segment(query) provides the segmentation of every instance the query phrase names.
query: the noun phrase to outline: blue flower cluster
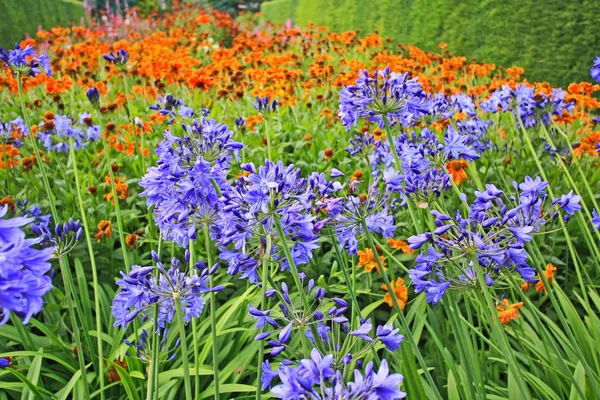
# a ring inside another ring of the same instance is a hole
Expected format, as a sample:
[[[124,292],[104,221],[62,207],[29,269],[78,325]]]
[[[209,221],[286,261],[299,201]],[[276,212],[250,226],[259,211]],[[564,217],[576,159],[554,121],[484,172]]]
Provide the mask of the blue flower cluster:
[[[381,129],[387,121],[390,125],[397,123],[407,126],[411,125],[420,117],[429,112],[429,105],[426,94],[417,78],[409,79],[408,73],[400,74],[391,71],[387,67],[371,76],[367,70],[361,71],[355,85],[344,87],[340,93],[340,101],[338,114],[344,126],[349,130],[358,123],[360,118],[364,118],[370,122],[377,123]]]
[[[230,275],[241,273],[243,278],[253,283],[258,281],[257,269],[266,250],[266,236],[271,238],[272,245],[269,257],[280,262],[284,271],[289,268],[288,260],[283,256],[282,240],[288,241],[291,255],[296,265],[306,264],[311,258],[313,250],[317,248],[318,237],[315,227],[315,216],[311,214],[313,201],[316,197],[315,183],[312,179],[300,178],[300,169],[295,169],[293,165],[285,166],[281,161],[276,164],[266,159],[265,164],[257,168],[251,163],[242,165],[242,169],[249,173],[247,177],[243,176],[233,184],[231,190],[223,192],[223,207],[216,222],[217,233],[215,237],[222,249],[220,258],[228,262]],[[280,237],[278,230],[279,224],[285,237]]]
[[[353,381],[347,382],[343,378],[350,362],[354,360],[360,368],[362,364],[362,358],[378,344],[382,344],[388,350],[393,352],[399,349],[404,337],[391,325],[379,326],[375,333],[370,320],[362,320],[362,325],[357,330],[351,330],[347,318],[348,305],[345,300],[338,298],[327,299],[325,289],[315,286],[315,282],[311,279],[298,295],[312,301],[309,310],[291,300],[286,283],[281,283],[280,289],[271,289],[266,293],[270,297],[277,297],[281,300],[278,304],[279,309],[261,311],[249,305],[249,315],[256,320],[255,329],[262,331],[256,336],[256,340],[265,340],[278,332],[277,339],[268,340],[272,356],[278,355],[287,349],[292,354],[299,352],[290,345],[294,329],[309,338],[313,346],[309,358],[301,360],[297,363],[284,359],[277,373],[273,371],[268,361],[263,362],[261,382],[263,391],[272,386],[273,380],[279,377],[281,384],[272,387],[271,393],[278,398],[302,398],[325,399],[346,398],[362,398],[361,396],[378,394],[382,398],[389,399],[402,398],[404,394],[398,389],[403,378],[398,374],[389,375],[387,363],[384,359],[380,367],[380,375],[373,373],[371,364],[367,365],[364,377],[360,369],[355,371]],[[299,273],[302,283],[306,280],[305,274]],[[275,331],[268,331],[269,326]],[[296,301],[303,303],[301,298]]]
[[[116,321],[114,326],[121,326],[124,330],[140,314],[144,320],[150,317],[154,318],[159,330],[166,331],[176,312],[176,302],[181,302],[185,323],[189,322],[192,318],[201,316],[205,304],[204,293],[222,290],[222,286],[211,289],[207,286],[209,275],[216,270],[215,266],[209,271],[203,263],[199,263],[194,266],[189,265],[190,253],[186,250],[186,268],[182,271],[180,261],[174,257],[171,261],[171,267],[167,270],[160,261],[158,255],[153,251],[152,256],[157,265],[144,267],[135,265],[128,274],[121,272],[122,278],[116,282],[121,289],[112,302],[112,313]],[[157,314],[153,315],[155,306],[157,306]]]
[[[598,83],[600,83],[600,56],[597,56],[593,63],[593,65],[591,69],[590,70],[591,77]]]
[[[33,233],[37,235],[40,239],[39,245],[43,248],[53,247],[55,250],[53,257],[57,258],[68,254],[76,245],[83,235],[83,231],[80,220],[74,221],[71,217],[66,223],[55,225],[54,232],[43,222],[35,223],[31,226]]]
[[[148,206],[154,206],[155,221],[165,239],[174,241],[182,246],[186,247],[190,239],[195,240],[197,230],[205,226],[212,226],[222,205],[219,199],[221,190],[224,194],[229,191],[226,180],[231,161],[238,160],[242,144],[232,140],[233,133],[226,125],[218,123],[211,119],[202,118],[199,122],[195,120],[189,125],[183,124],[184,138],[175,137],[170,130],[166,130],[164,136],[165,140],[157,143],[156,153],[160,156],[156,167],[149,168],[146,175],[141,179],[140,185],[146,189],[139,195],[147,197]]]
[[[135,344],[131,343],[129,340],[125,339],[123,341],[126,345],[135,349],[135,356],[139,359],[144,362],[150,363],[155,356],[152,352],[152,347],[151,342],[148,342],[148,332],[143,328],[142,331],[138,339]],[[158,347],[159,353],[158,351],[159,360],[154,360],[160,363],[165,354],[167,355],[167,361],[171,361],[175,359],[177,355],[176,350],[179,346],[181,342],[180,338],[177,339],[174,345],[170,347],[166,347],[167,343],[167,335],[163,335],[163,339],[159,342]],[[132,355],[127,351],[128,356]]]
[[[559,88],[552,89],[552,93],[548,95],[544,93],[535,93],[533,88],[521,83],[513,89],[508,84],[493,92],[489,99],[481,102],[481,109],[485,112],[495,113],[500,111],[503,112],[512,112],[516,118],[520,118],[526,128],[530,128],[536,126],[540,121],[546,125],[550,125],[552,115],[562,115],[563,111],[571,112],[575,104],[566,100],[566,92]]]
[[[354,399],[369,399],[390,400],[406,398],[406,393],[400,390],[400,386],[403,380],[403,376],[397,373],[390,373],[388,362],[384,358],[376,372],[372,361],[367,364],[363,371],[360,367],[355,369],[350,379],[344,379],[347,366],[338,369],[334,368],[334,357],[330,354],[322,355],[317,349],[313,349],[310,358],[303,359],[296,363],[289,361],[282,363],[277,372],[273,371],[267,361],[263,365],[263,374],[272,380],[278,377],[281,383],[272,388],[271,392],[276,398],[287,399],[313,399],[317,400]]]
[[[391,187],[392,191],[398,191],[405,202],[407,198],[413,199],[417,204],[421,204],[425,207],[436,199],[445,191],[451,187],[450,178],[444,166],[447,161],[462,159],[472,162],[481,156],[469,145],[469,136],[461,134],[451,126],[444,137],[444,144],[440,143],[435,134],[426,128],[419,133],[414,132],[410,135],[403,133],[397,140],[397,147],[402,166],[402,173],[395,178]]]
[[[412,249],[418,249],[427,243],[433,244],[417,257],[415,267],[409,271],[416,292],[425,291],[428,303],[437,304],[448,289],[466,289],[478,286],[477,269],[481,267],[486,283],[490,286],[503,279],[514,270],[526,281],[534,284],[537,280],[535,270],[527,264],[528,254],[525,249],[525,245],[532,240],[532,235],[538,234],[548,221],[544,216],[550,216],[553,220],[559,217],[558,211],[562,210],[566,213],[565,220],[581,208],[579,196],[570,193],[553,200],[548,208],[546,203],[548,196],[544,191],[548,184],[539,178],[534,179],[528,177],[519,185],[513,183],[518,196],[508,196],[501,190],[490,184],[486,185],[486,191],[475,191],[475,199],[464,217],[458,209],[455,219],[432,209],[431,213],[435,218],[436,230],[410,237],[408,241]],[[466,203],[466,195],[461,200]],[[511,203],[516,203],[511,209]]]
[[[15,139],[14,133],[21,136],[28,135],[28,129],[21,116],[17,118],[13,120],[6,123],[0,121],[0,141],[6,144],[10,144],[13,146],[18,148],[22,146],[22,142],[20,138]]]
[[[116,65],[120,69],[124,69],[127,65],[129,59],[129,55],[127,51],[123,49],[121,49],[115,54],[112,49],[109,54],[104,54],[104,59],[111,63]]]
[[[256,103],[252,104],[255,109],[260,113],[264,115],[264,114],[268,114],[273,113],[276,111],[278,105],[278,101],[274,99],[271,103],[268,96],[266,96],[262,98],[256,96]]]
[[[72,138],[74,148],[78,150],[86,147],[89,142],[93,142],[100,139],[100,126],[91,124],[91,114],[84,112],[79,115],[79,124],[76,124],[69,116],[56,114],[52,120],[45,123],[43,122],[39,124],[38,138],[48,151],[65,152],[69,152],[69,143]]]
[[[393,173],[393,170],[385,170],[382,177],[376,177],[373,183],[369,186],[367,194],[362,196],[355,195],[358,185],[362,182],[357,180],[347,183],[349,193],[344,193],[342,183],[335,181],[325,184],[326,180],[321,176],[318,207],[328,214],[327,218],[321,222],[330,226],[335,230],[340,244],[352,255],[357,254],[359,240],[364,231],[363,222],[371,232],[382,234],[387,238],[392,237],[396,228],[394,218],[390,210],[394,203],[390,195],[395,190],[391,189],[400,185],[398,175]],[[344,176],[340,171],[333,169],[331,174],[333,178]],[[380,189],[379,184],[382,180],[385,184],[384,190]]]
[[[23,217],[5,218],[8,211],[8,205],[0,210],[0,294],[0,325],[6,324],[12,312],[22,318],[24,325],[28,323],[31,317],[41,311],[43,304],[43,297],[52,287],[51,277],[47,274],[51,267],[49,260],[55,249],[51,247],[40,250],[33,247],[40,242],[40,239],[27,239],[25,233],[22,228],[35,219]]]
[[[15,73],[23,73],[35,76],[42,73],[42,69],[48,76],[52,75],[49,56],[42,54],[36,54],[35,50],[30,44],[23,48],[16,42],[15,48],[7,51],[4,48],[0,47],[0,61],[2,61],[6,67],[10,68]]]
[[[350,156],[356,156],[367,159],[374,174],[378,174],[380,168],[385,169],[391,168],[393,165],[394,159],[390,149],[389,144],[386,140],[376,139],[373,135],[366,133],[361,134],[357,134],[354,138],[350,140],[350,146],[345,149]]]

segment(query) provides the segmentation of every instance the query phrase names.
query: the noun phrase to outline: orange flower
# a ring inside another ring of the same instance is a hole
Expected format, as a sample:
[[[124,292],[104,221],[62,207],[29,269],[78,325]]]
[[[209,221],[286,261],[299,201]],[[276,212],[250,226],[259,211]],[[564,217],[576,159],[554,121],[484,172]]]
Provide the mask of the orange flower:
[[[401,278],[397,278],[395,282],[391,282],[392,289],[396,297],[398,303],[401,309],[404,310],[406,303],[408,299],[408,289],[404,284],[404,280]],[[391,307],[393,307],[394,303],[392,298],[386,285],[384,284],[380,288],[387,292],[384,297],[384,301]]]
[[[265,121],[263,117],[260,115],[253,116],[255,115],[248,117],[246,123],[247,128],[251,131],[254,131],[255,125],[256,125],[261,122],[263,122]]]
[[[114,365],[111,364],[107,372],[107,380],[110,382],[120,382],[121,379]],[[127,364],[125,360],[116,360],[115,359],[114,364],[118,365],[126,370],[127,370]]]
[[[15,207],[15,204],[13,200],[10,196],[6,196],[0,199],[0,209],[5,208],[3,207],[8,206],[8,208],[10,211],[14,211]]]
[[[548,284],[552,284],[554,276],[554,271],[556,271],[556,267],[552,264],[550,263],[546,265],[546,270],[544,271],[544,275],[545,275],[548,282]],[[543,290],[547,295],[547,291],[544,284],[542,280],[540,279],[537,283],[535,287],[535,288],[537,292],[541,292]]]
[[[133,250],[135,250],[137,245],[138,235],[134,233],[133,233],[126,235],[125,240],[126,244]]]
[[[549,284],[553,282],[554,275],[554,271],[556,271],[556,267],[550,263],[546,267],[544,274]],[[543,282],[538,274],[539,281],[536,283],[535,288],[537,292],[541,292],[543,290],[547,295],[547,291]],[[524,282],[521,286],[522,291],[528,291],[531,286],[530,282]]]
[[[18,155],[19,157],[19,149],[9,144],[5,144],[0,147],[0,169],[10,169],[14,167],[19,165]],[[6,159],[6,165],[4,160]]]
[[[329,148],[326,148],[324,152],[324,160],[327,161],[334,156],[334,152],[333,149]]]
[[[399,250],[406,254],[413,254],[414,250],[410,249],[410,248],[406,242],[400,239],[397,239],[389,238],[387,242],[394,250]]]
[[[358,251],[359,261],[359,266],[364,267],[367,272],[371,272],[375,268],[379,272],[381,272],[372,250],[366,247],[365,251],[360,250]],[[386,265],[384,256],[379,256],[382,266]]]
[[[452,160],[446,163],[446,166],[452,177],[453,182],[458,185],[468,178],[468,177],[464,170],[468,168],[468,164],[465,160],[461,159],[459,160]]]
[[[115,189],[117,196],[120,200],[125,200],[129,194],[128,185],[129,184],[125,183],[126,177],[118,178],[120,177],[115,177]],[[113,193],[112,188],[108,193],[103,196],[106,201],[110,201],[113,205],[114,203]],[[107,174],[105,178],[105,185],[111,186],[111,183],[110,174]]]
[[[519,317],[518,309],[523,307],[523,302],[516,303],[510,304],[507,299],[502,299],[501,303],[496,306],[496,309],[499,311],[498,316],[502,324],[507,324],[511,321]]]
[[[104,237],[110,238],[112,233],[112,224],[110,221],[106,220],[102,220],[98,223],[97,228],[98,226],[98,231],[95,235],[95,237],[100,243],[100,239]]]

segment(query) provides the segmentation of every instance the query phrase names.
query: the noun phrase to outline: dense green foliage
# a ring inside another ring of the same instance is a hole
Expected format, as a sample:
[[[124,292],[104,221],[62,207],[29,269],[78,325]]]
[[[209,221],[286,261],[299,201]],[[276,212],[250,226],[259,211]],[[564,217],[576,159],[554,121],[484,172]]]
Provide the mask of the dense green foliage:
[[[0,46],[13,46],[15,41],[23,40],[24,35],[34,36],[40,26],[46,29],[59,25],[68,26],[71,22],[75,22],[79,23],[84,16],[84,12],[82,4],[76,1],[56,0],[2,0],[0,3],[0,15],[3,21],[0,25]]]
[[[358,29],[363,32],[378,30],[382,36],[392,38],[401,43],[411,43],[426,50],[434,50],[440,42],[448,42],[451,53],[505,66],[520,66],[525,68],[527,79],[539,81],[546,80],[554,84],[566,86],[569,82],[587,80],[589,66],[597,53],[600,36],[598,25],[600,17],[600,2],[587,0],[566,1],[550,0],[412,0],[373,0],[368,4],[355,0],[277,0],[263,4],[261,9],[267,19],[277,22],[284,22],[288,18],[301,25],[311,22],[327,26],[332,30],[339,31]]]

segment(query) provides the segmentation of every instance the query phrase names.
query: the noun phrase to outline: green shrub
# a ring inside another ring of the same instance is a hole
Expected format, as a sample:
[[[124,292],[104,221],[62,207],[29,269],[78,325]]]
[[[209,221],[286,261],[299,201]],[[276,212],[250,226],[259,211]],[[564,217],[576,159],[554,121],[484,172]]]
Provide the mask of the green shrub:
[[[71,22],[80,23],[84,15],[82,3],[72,0],[2,0],[0,3],[0,16],[2,16],[2,24],[0,24],[0,45],[6,47],[13,46],[15,42],[22,40],[27,34],[34,37],[40,26],[46,30],[57,25],[68,26]]]
[[[543,0],[372,0],[367,3],[359,0],[276,0],[262,4],[261,10],[267,19],[276,22],[283,22],[288,18],[301,25],[311,22],[327,26],[334,31],[359,30],[364,33],[378,30],[382,36],[392,38],[398,43],[410,43],[429,51],[434,51],[440,42],[447,42],[453,54],[476,58],[480,61],[505,66],[520,66],[525,68],[527,78],[532,81],[548,81],[556,85],[565,86],[574,81],[589,80],[589,69],[596,55],[600,53],[600,2],[595,0],[575,0],[571,1]]]

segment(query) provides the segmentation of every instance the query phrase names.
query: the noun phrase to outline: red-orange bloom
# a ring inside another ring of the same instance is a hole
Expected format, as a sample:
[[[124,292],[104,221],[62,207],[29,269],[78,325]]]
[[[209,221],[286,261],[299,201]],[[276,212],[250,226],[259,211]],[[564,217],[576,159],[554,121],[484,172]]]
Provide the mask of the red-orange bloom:
[[[371,249],[368,248],[364,250],[366,251],[358,250],[359,262],[359,266],[364,267],[367,272],[371,272],[375,268],[379,272],[381,272],[378,265],[373,252]],[[385,260],[383,256],[379,256],[380,261],[382,266],[386,266]]]
[[[95,237],[98,241],[105,236],[110,239],[112,232],[112,223],[107,220],[103,220],[98,223],[97,228],[98,226],[98,231],[95,235]]]
[[[507,324],[511,321],[519,317],[518,309],[523,307],[523,302],[516,303],[510,304],[507,299],[502,299],[501,303],[500,303],[495,307],[499,311],[498,316],[502,324]]]
[[[403,252],[404,253],[409,254],[413,254],[414,250],[410,249],[410,248],[406,242],[400,239],[397,239],[389,238],[387,242],[394,250],[398,250]]]
[[[464,170],[468,168],[468,164],[465,160],[461,159],[459,160],[452,160],[446,163],[447,168],[452,177],[453,182],[458,185],[468,178],[468,177]]]
[[[404,280],[401,278],[397,278],[395,282],[391,282],[391,284],[394,294],[401,309],[404,310],[406,304],[408,299],[408,290],[404,283]],[[394,303],[392,298],[386,285],[384,284],[380,288],[387,292],[384,297],[384,301],[391,307],[393,307]]]

